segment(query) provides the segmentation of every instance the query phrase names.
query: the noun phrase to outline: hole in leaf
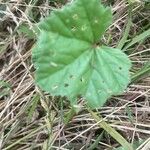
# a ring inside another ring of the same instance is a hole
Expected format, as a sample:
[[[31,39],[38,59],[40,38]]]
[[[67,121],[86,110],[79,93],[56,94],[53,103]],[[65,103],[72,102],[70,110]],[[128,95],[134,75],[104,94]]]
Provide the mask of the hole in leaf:
[[[69,85],[70,84],[66,83],[65,82],[64,87],[68,87]]]
[[[51,88],[54,90],[56,90],[58,87],[58,85],[56,85]]]
[[[50,62],[50,66],[55,67],[59,66],[54,62]]]

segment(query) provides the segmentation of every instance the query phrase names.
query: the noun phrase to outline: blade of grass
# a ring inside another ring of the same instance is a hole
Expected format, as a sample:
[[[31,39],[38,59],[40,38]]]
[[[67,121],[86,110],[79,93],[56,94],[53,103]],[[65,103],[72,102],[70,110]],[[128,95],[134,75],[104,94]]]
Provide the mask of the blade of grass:
[[[120,135],[117,131],[104,121],[102,117],[100,115],[100,117],[94,112],[90,109],[88,109],[89,112],[96,122],[99,122],[99,126],[102,128],[109,134],[119,143],[120,143],[125,150],[133,150],[132,146],[130,146],[132,145],[128,143],[125,138]]]
[[[21,125],[20,124],[20,120],[16,120],[12,125],[10,128],[9,132],[5,135],[5,138],[3,142],[3,145],[7,144],[9,140],[13,137],[18,130],[18,128],[19,130]]]
[[[143,78],[150,75],[150,61],[148,61],[142,68],[133,75],[131,81],[132,83],[138,81]]]
[[[132,5],[129,5],[128,11],[128,15],[127,19],[128,21],[124,32],[123,33],[123,38],[122,36],[121,41],[120,39],[117,47],[118,49],[122,49],[127,40],[130,30],[130,29],[132,25]]]
[[[0,149],[2,149],[4,137],[4,129],[5,128],[1,127],[0,136]]]
[[[90,109],[88,109],[89,112],[93,118],[97,123],[98,121],[101,128],[102,128],[108,133],[119,143],[125,148],[129,150],[133,150],[132,147],[120,134],[108,124],[103,120],[102,120],[103,118],[98,116]],[[69,122],[73,117],[76,113],[75,109],[72,107],[67,115],[67,116],[64,122],[65,124],[65,125],[69,123]]]
[[[134,150],[138,150],[136,149],[145,141],[143,140],[139,141],[134,141],[132,145]],[[126,150],[122,147],[117,147],[119,148],[115,148],[112,150]],[[146,149],[145,148],[145,150],[146,150]]]
[[[104,132],[102,132],[97,138],[95,141],[87,150],[93,150],[97,148],[100,140],[101,140]]]
[[[129,3],[141,3],[141,1],[139,0],[128,0]]]
[[[6,51],[9,44],[9,41],[7,44],[7,41],[4,45],[0,45],[0,56],[2,56]]]
[[[74,108],[72,107],[66,115],[65,113],[64,122],[66,125],[70,122],[70,119],[71,121],[74,116],[75,116],[76,112]]]
[[[19,139],[15,142],[11,144],[5,148],[3,148],[3,150],[7,150],[10,149],[22,141],[28,138],[30,138],[36,134],[38,133],[36,132],[38,132],[46,127],[46,125],[42,125],[44,126],[41,126],[38,128],[32,131],[32,132],[25,136]]]
[[[8,95],[11,89],[11,88],[10,84],[2,80],[0,80],[0,87],[1,91],[0,94],[0,98],[4,96]]]
[[[138,42],[139,42],[149,37],[150,35],[150,29],[149,29],[145,31],[139,35],[138,35],[132,39],[132,41],[127,44],[123,49],[125,51],[126,50],[130,47]]]
[[[32,118],[34,112],[40,99],[40,98],[39,94],[37,94],[32,98],[31,102],[32,101],[31,107],[29,108],[28,115],[28,120],[30,121]]]
[[[18,28],[17,30],[19,32],[17,33],[21,33],[25,34],[28,39],[35,39],[36,35],[36,32],[35,34],[36,30],[35,32],[36,28],[34,28],[34,32],[32,28],[31,30],[30,27],[28,24],[21,24]],[[36,27],[34,25],[32,26]]]

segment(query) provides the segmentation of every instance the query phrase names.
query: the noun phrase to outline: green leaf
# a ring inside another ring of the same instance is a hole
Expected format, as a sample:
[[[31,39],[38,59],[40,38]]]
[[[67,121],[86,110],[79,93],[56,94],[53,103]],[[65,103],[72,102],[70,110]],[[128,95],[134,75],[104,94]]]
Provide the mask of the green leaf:
[[[98,108],[104,104],[108,98],[109,98],[113,95],[121,94],[124,90],[128,84],[130,79],[129,74],[129,70],[131,66],[130,60],[128,58],[121,50],[100,45],[98,43],[103,34],[111,22],[112,15],[109,8],[104,8],[102,4],[97,0],[90,1],[84,0],[77,0],[72,3],[68,5],[60,10],[53,11],[49,17],[40,23],[40,34],[36,45],[33,50],[33,60],[36,71],[35,77],[38,85],[44,90],[54,95],[59,95],[68,97],[72,104],[76,105],[76,98],[81,95],[86,101],[89,106],[93,108]]]

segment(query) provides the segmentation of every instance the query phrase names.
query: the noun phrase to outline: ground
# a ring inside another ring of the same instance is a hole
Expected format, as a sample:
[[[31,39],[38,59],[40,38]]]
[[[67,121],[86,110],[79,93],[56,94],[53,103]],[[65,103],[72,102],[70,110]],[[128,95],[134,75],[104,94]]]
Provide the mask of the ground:
[[[108,133],[103,130],[84,107],[78,114],[74,115],[70,122],[66,126],[64,123],[63,114],[70,110],[69,102],[59,97],[53,97],[46,93],[36,86],[34,78],[34,73],[35,69],[31,60],[31,51],[36,39],[34,27],[41,19],[49,15],[53,9],[62,7],[68,1],[58,0],[0,0],[0,149],[8,150],[47,149],[74,150],[78,149],[82,150],[103,149],[110,150],[121,146]],[[111,6],[113,13],[113,23],[108,29],[102,40],[105,43],[113,47],[119,47],[124,50],[131,60],[132,62],[132,67],[130,71],[132,80],[125,92],[121,95],[112,97],[105,105],[96,111],[99,114],[119,133],[129,142],[133,144],[135,150],[150,150],[150,63],[150,2],[142,0],[138,1],[132,0],[132,2],[125,0],[106,0],[102,3],[107,6]]]

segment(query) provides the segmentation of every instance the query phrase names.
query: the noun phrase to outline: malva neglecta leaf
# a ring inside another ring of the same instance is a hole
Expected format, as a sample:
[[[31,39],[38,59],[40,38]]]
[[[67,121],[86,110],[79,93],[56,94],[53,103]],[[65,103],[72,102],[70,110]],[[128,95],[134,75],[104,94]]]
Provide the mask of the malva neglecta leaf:
[[[131,64],[128,58],[121,50],[100,45],[97,44],[107,28],[111,23],[112,19],[112,15],[110,9],[105,7],[101,4],[99,0],[75,0],[75,1],[67,5],[61,9],[53,11],[48,18],[47,18],[39,24],[40,32],[36,45],[33,49],[33,62],[36,69],[35,76],[37,84],[44,90],[55,96],[57,95],[64,96],[68,97],[72,104],[76,104],[77,98],[78,96],[82,96],[91,108],[98,108],[104,104],[108,98],[109,98],[113,95],[117,95],[122,93],[127,86],[130,80],[129,71]]]

